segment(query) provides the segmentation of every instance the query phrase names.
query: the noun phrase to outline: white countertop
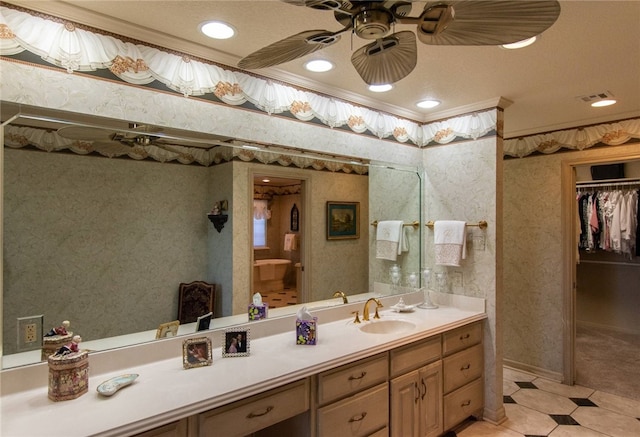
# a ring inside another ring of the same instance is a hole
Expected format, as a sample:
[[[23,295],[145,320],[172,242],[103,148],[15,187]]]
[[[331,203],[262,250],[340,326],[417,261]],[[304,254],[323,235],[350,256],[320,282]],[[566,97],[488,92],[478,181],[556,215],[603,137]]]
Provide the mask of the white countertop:
[[[387,308],[399,299],[387,298],[380,315],[399,318],[413,322],[417,327],[399,336],[392,334],[371,334],[360,332],[350,317],[322,324],[323,318],[330,319],[329,313],[319,311],[318,344],[314,346],[296,345],[294,318],[278,319],[280,326],[290,325],[289,329],[264,337],[257,335],[250,342],[250,356],[222,358],[220,346],[213,349],[213,365],[185,370],[182,365],[182,339],[158,343],[156,347],[170,347],[175,350],[171,358],[130,366],[115,365],[116,371],[93,375],[90,355],[89,393],[73,400],[60,402],[49,401],[47,394],[46,377],[41,386],[11,393],[1,397],[1,433],[2,437],[73,436],[119,436],[137,433],[271,389],[359,359],[363,358],[485,318],[484,300],[480,299],[449,295],[436,300],[440,307],[434,310],[417,309],[410,313],[394,313]],[[140,375],[134,383],[108,398],[97,395],[96,388],[102,381],[125,373],[136,373]],[[199,334],[210,336],[218,346],[223,334],[218,330]],[[127,351],[131,364],[136,362],[135,354],[145,350],[139,347],[132,347]],[[415,304],[420,295],[405,296],[405,302]],[[342,315],[349,314],[352,304],[342,306]],[[261,326],[249,324],[251,337]],[[19,378],[21,374],[18,369],[12,375]],[[363,304],[353,304],[361,311]]]

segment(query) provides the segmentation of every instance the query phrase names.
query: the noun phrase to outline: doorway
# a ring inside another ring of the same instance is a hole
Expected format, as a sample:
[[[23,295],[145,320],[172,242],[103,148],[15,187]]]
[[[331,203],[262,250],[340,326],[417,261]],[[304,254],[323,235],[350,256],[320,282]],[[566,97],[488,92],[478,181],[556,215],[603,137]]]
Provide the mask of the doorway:
[[[640,155],[625,154],[563,162],[563,222],[565,261],[565,288],[564,379],[567,383],[585,386],[630,398],[638,398],[640,391],[640,383],[636,383],[638,359],[640,355],[640,333],[635,320],[640,299],[640,257],[634,256],[630,258],[598,247],[591,249],[582,242],[583,250],[576,250],[580,241],[580,216],[576,201],[589,193],[613,193],[620,189],[626,192],[640,189]],[[620,180],[589,181],[591,166],[625,162],[625,176]]]
[[[304,302],[306,294],[304,267],[305,255],[305,204],[308,180],[284,175],[280,172],[260,172],[253,174],[252,255],[252,295],[259,291],[264,302],[268,303],[270,308],[277,308]]]

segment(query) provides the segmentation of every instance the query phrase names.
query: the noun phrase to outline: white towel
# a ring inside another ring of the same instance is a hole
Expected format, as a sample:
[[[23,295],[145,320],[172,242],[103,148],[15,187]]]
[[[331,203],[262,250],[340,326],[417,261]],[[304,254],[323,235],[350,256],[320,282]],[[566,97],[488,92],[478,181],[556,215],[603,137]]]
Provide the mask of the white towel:
[[[377,226],[376,243],[376,258],[394,261],[397,259],[397,255],[400,254],[403,248],[406,244],[403,237],[404,235],[403,229],[404,225],[403,221],[380,221]]]
[[[284,251],[294,251],[298,249],[297,244],[297,238],[296,234],[286,233],[284,239]]]
[[[466,222],[462,221],[435,221],[434,227],[435,265],[460,266],[460,261],[466,258]]]

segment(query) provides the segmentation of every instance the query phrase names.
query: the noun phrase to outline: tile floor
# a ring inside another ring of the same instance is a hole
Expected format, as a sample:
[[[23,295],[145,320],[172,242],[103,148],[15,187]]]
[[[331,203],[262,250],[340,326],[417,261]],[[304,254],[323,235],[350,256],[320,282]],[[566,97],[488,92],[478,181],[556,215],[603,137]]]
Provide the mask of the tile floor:
[[[569,386],[561,384],[523,372],[505,368],[503,382],[504,405],[508,419],[498,426],[482,421],[472,423],[457,432],[457,437],[539,437],[543,436],[556,437],[640,437],[640,401],[634,400],[579,386]]]
[[[289,305],[293,305],[297,304],[297,289],[286,289],[281,291],[267,292],[262,295],[263,301],[264,302],[269,304],[269,308],[276,308],[285,306]]]

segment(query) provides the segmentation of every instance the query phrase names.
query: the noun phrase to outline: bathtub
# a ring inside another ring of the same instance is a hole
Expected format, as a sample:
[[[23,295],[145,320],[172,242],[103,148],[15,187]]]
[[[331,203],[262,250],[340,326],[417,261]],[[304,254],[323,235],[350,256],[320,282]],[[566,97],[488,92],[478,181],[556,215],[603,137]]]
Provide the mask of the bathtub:
[[[259,292],[262,293],[277,291],[282,291],[284,288],[284,279],[291,262],[290,260],[282,259],[264,259],[254,261],[253,274],[253,293]]]

